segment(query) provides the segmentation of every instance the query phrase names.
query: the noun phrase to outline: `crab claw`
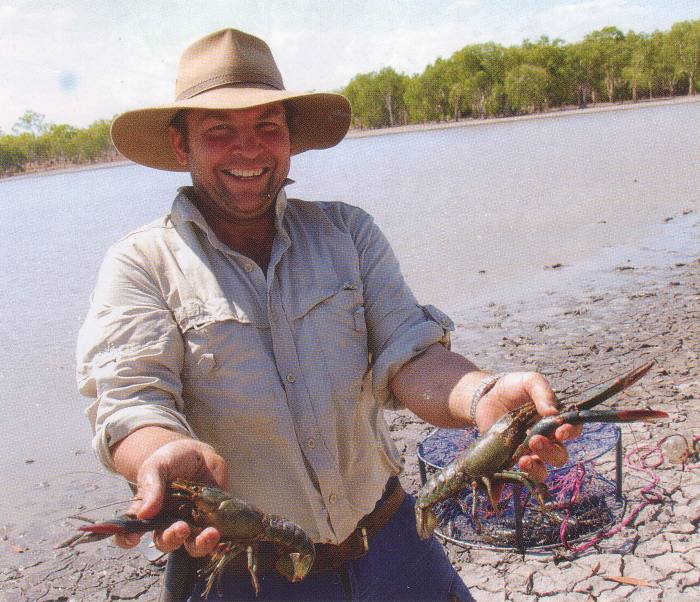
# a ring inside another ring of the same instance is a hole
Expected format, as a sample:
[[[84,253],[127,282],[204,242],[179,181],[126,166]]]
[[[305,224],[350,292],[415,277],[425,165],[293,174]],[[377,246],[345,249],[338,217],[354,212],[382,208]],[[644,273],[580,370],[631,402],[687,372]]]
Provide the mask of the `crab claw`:
[[[276,570],[291,582],[295,583],[304,579],[311,568],[315,559],[313,555],[305,554],[298,552],[292,552],[288,554],[280,556],[275,563]]]

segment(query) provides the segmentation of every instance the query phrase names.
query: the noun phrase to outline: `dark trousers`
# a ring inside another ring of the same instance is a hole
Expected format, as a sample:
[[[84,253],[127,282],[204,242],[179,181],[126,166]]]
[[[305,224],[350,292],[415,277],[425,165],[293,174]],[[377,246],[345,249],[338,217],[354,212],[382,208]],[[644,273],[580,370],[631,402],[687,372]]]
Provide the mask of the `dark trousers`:
[[[274,571],[259,575],[261,591],[257,599],[248,574],[223,574],[220,589],[215,584],[208,599],[212,601],[235,600],[265,601],[270,600],[324,601],[339,600],[366,601],[416,600],[473,601],[472,597],[448,559],[441,544],[434,538],[424,541],[417,536],[415,525],[414,498],[408,494],[400,509],[392,518],[371,540],[368,553],[361,558],[348,562],[341,571],[311,572],[302,582],[292,584]],[[187,600],[199,601],[205,584],[203,580],[197,580]]]

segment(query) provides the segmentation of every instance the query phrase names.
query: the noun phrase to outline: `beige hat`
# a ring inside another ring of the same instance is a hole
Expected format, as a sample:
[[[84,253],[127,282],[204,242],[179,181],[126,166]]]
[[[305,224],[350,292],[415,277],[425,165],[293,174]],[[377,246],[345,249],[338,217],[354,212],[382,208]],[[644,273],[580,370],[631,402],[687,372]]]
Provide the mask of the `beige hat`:
[[[169,142],[168,127],[175,114],[182,109],[243,109],[283,101],[288,108],[288,117],[292,154],[298,154],[307,150],[329,148],[340,142],[347,132],[350,123],[351,109],[348,100],[340,94],[286,91],[279,71],[269,48],[261,39],[237,30],[226,29],[208,35],[187,48],[181,57],[176,82],[175,101],[167,105],[130,111],[116,117],[111,128],[112,140],[121,154],[135,162],[154,168],[173,171],[187,171],[178,162]]]

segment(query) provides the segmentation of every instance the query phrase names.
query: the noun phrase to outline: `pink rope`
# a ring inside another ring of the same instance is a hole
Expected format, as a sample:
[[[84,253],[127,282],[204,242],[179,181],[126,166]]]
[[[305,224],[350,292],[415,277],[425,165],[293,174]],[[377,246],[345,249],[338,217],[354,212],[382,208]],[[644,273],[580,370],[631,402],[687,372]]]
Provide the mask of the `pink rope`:
[[[627,454],[624,459],[625,465],[646,475],[650,481],[639,491],[644,499],[632,509],[626,517],[617,525],[602,533],[596,535],[586,542],[573,548],[568,545],[565,540],[565,531],[562,524],[563,535],[560,531],[563,544],[574,554],[579,554],[602,541],[611,537],[630,525],[644,508],[652,504],[660,503],[663,499],[662,492],[657,487],[660,480],[655,470],[661,466],[665,459],[660,446],[669,438],[664,436],[655,446],[644,444],[638,446]],[[659,455],[654,458],[655,453]]]
[[[564,475],[556,479],[556,484],[553,490],[557,490],[557,502],[561,505],[566,508],[566,513],[560,527],[560,541],[568,550],[570,547],[567,537],[568,526],[573,504],[577,503],[584,481],[586,472],[584,463],[579,461]]]

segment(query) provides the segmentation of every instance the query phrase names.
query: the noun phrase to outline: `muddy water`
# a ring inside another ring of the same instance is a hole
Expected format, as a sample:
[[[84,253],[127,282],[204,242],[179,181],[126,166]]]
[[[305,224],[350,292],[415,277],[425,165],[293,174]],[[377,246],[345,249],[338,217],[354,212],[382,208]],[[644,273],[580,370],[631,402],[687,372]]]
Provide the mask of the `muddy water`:
[[[669,265],[683,257],[698,257],[700,243],[694,233],[700,210],[700,102],[610,113],[565,116],[548,119],[348,140],[332,150],[307,153],[294,159],[290,195],[313,200],[343,200],[366,208],[386,232],[420,301],[433,303],[459,317],[478,310],[483,304],[579,287],[592,279],[600,283],[618,267],[628,264]],[[167,212],[176,186],[188,183],[186,176],[129,166],[0,182],[0,204],[4,218],[0,240],[0,269],[5,287],[0,299],[0,433],[0,455],[10,492],[1,503],[4,519],[20,523],[44,509],[76,471],[98,470],[89,448],[90,433],[82,412],[87,402],[75,393],[73,348],[101,257],[109,244],[122,234]]]

